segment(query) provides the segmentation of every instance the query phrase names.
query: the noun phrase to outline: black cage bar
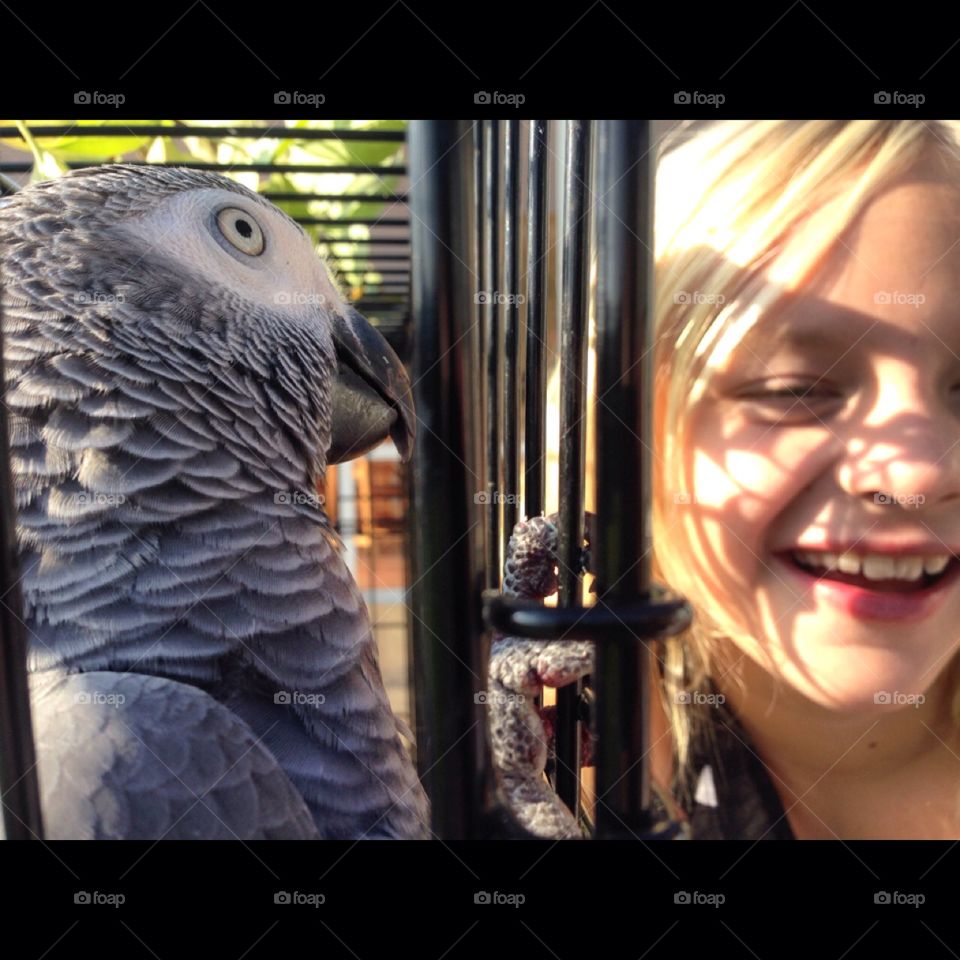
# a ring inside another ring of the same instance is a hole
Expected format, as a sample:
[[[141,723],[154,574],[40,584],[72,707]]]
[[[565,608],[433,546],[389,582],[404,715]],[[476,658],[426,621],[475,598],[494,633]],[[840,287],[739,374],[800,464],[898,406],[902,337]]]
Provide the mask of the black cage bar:
[[[563,241],[560,367],[560,434],[559,479],[558,607],[567,609],[581,607],[582,581],[580,563],[584,509],[584,466],[586,425],[587,293],[589,277],[587,236],[589,210],[587,185],[590,130],[588,122],[575,120],[568,124],[564,189],[565,201]],[[555,787],[560,797],[576,815],[579,811],[580,732],[577,713],[582,686],[580,681],[557,692],[556,757]]]
[[[477,222],[482,244],[478,260],[481,289],[476,299],[483,305],[482,345],[485,376],[484,404],[485,418],[483,425],[485,440],[485,495],[482,499],[485,509],[485,546],[486,568],[485,583],[488,588],[497,588],[500,582],[502,530],[502,511],[499,496],[502,461],[500,454],[501,423],[500,364],[500,329],[496,299],[492,294],[499,288],[500,217],[499,212],[499,165],[500,121],[488,120],[483,122],[482,147],[482,191]]]
[[[424,121],[411,124],[409,143],[412,181],[413,310],[420,328],[414,341],[412,372],[418,427],[412,466],[411,584],[410,597],[415,674],[417,756],[419,773],[431,799],[434,834],[444,839],[470,839],[488,834],[495,806],[492,773],[481,706],[474,695],[485,688],[487,650],[481,618],[481,597],[485,581],[484,537],[474,492],[483,489],[479,446],[474,440],[479,412],[472,403],[478,392],[480,340],[470,334],[475,325],[476,278],[469,266],[477,225],[473,189],[476,173],[469,135],[471,124],[448,121]]]
[[[5,409],[0,416],[0,451],[4,452],[0,472],[0,602],[0,724],[0,793],[3,799],[3,821],[6,839],[44,839],[28,685],[26,627],[22,618],[23,607],[20,586],[20,565],[16,534],[15,501],[10,466],[7,417]],[[0,356],[2,356],[3,328],[2,297],[0,297]],[[3,370],[0,365],[0,390],[5,389]]]
[[[594,706],[598,739],[595,837],[667,838],[678,835],[677,824],[654,820],[650,807],[646,728],[648,641],[683,630],[692,611],[682,598],[649,582],[650,518],[650,309],[653,272],[649,121],[570,121],[566,131],[560,357],[559,575],[561,587],[557,607],[499,596],[505,541],[511,533],[496,495],[477,505],[476,491],[515,493],[517,456],[524,450],[524,517],[544,513],[547,293],[556,281],[546,255],[548,126],[544,121],[466,123],[418,121],[411,125],[414,365],[415,400],[421,427],[413,468],[414,580],[411,592],[417,665],[419,767],[433,802],[433,830],[442,838],[522,834],[496,802],[483,707],[472,695],[485,686],[489,639],[483,627],[516,637],[595,640],[598,646],[596,675],[587,679],[585,697],[577,687],[559,691],[556,789],[574,812],[579,804],[579,726],[586,702]],[[590,528],[596,604],[581,606],[588,323],[589,265],[598,258],[596,305],[597,386],[596,521]],[[482,291],[497,295],[500,276],[508,297],[522,281],[527,293],[525,311],[498,311],[496,303],[469,304],[478,279]],[[519,171],[526,172],[527,242],[523,270],[517,262]],[[523,397],[523,416],[501,432],[501,410],[520,409],[515,397]],[[527,137],[526,166],[521,168],[520,133]],[[482,444],[474,441],[480,424],[485,432]]]

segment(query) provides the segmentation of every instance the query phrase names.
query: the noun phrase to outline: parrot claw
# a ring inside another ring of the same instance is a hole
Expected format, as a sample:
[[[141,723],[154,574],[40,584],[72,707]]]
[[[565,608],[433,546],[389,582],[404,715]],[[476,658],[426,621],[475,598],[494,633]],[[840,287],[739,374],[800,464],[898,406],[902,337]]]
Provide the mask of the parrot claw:
[[[587,676],[593,671],[595,647],[591,641],[537,640],[497,635],[492,642],[489,668],[488,723],[493,756],[502,793],[519,822],[538,836],[555,839],[583,838],[574,816],[548,784],[543,773],[553,750],[557,708],[537,706],[536,700],[544,686],[562,688]],[[541,599],[557,592],[558,514],[529,518],[516,524],[509,541],[503,581],[503,595],[531,599]],[[585,572],[590,565],[589,548],[596,540],[596,516],[587,513],[581,557]],[[583,763],[589,763],[593,753],[593,738],[585,724],[581,725]]]

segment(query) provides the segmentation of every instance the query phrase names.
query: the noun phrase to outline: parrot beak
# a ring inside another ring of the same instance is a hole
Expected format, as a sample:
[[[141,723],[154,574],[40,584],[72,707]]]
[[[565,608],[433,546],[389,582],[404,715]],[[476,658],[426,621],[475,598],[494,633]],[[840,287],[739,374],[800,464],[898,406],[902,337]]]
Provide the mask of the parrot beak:
[[[332,332],[338,361],[338,375],[332,390],[332,435],[326,463],[333,464],[358,458],[390,435],[403,462],[410,459],[415,435],[415,413],[410,380],[400,360],[382,335],[355,309],[347,307],[343,315],[335,314]]]

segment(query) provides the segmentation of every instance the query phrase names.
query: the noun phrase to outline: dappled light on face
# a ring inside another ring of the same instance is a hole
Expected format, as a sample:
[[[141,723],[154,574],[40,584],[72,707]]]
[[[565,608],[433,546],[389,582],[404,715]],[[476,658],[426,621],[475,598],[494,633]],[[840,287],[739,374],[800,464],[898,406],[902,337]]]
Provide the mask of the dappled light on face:
[[[763,313],[763,306],[759,303],[753,303],[745,307],[735,300],[724,310],[704,336],[698,345],[695,354],[697,358],[708,357],[708,370],[724,369],[731,360],[734,352],[761,317]],[[724,315],[734,315],[734,319],[724,323]],[[740,310],[740,316],[735,315]]]
[[[738,508],[739,496],[731,487],[728,496],[707,502],[698,495],[696,501],[678,506],[683,541],[688,544],[690,563],[685,566],[682,589],[695,599],[699,609],[708,612],[715,619],[728,623],[732,615],[737,627],[741,626],[742,613],[751,606],[743,601],[753,593],[753,577],[749,566],[737,555],[739,544],[730,538],[730,512]]]
[[[771,481],[773,471],[779,475],[775,479],[781,483],[786,477],[786,471],[777,470],[777,464],[764,454],[748,449],[733,449],[725,454],[725,474],[735,479],[737,487],[743,491],[762,497]]]

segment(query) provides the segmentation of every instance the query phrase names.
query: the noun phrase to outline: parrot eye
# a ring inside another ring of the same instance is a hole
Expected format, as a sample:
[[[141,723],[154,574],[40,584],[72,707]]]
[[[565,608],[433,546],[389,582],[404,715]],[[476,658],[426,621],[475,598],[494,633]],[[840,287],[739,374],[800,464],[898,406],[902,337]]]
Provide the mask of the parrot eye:
[[[259,225],[247,211],[241,209],[228,207],[219,211],[216,216],[216,223],[220,233],[227,242],[242,253],[252,256],[258,256],[263,252],[265,244],[263,233]]]

